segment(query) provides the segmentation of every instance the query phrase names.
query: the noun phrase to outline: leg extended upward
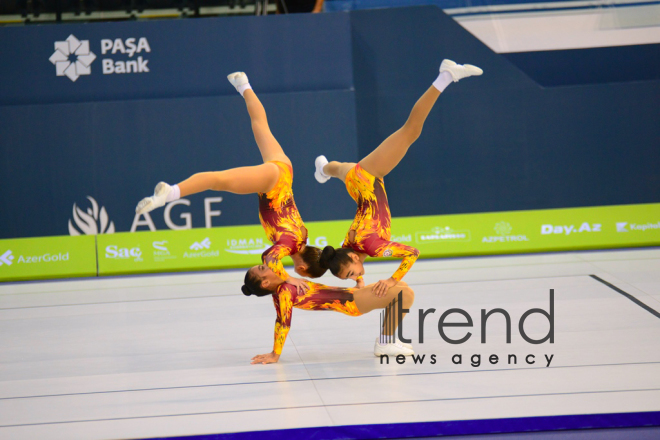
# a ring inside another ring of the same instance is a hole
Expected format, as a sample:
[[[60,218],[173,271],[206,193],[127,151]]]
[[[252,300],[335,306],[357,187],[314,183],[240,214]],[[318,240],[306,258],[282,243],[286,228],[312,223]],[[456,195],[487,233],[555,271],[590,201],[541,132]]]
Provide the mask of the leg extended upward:
[[[405,124],[381,143],[376,149],[360,161],[361,167],[374,176],[382,178],[394,169],[405,155],[410,147],[420,136],[425,121],[427,117],[441,93],[452,81],[456,82],[463,78],[482,74],[482,70],[475,66],[469,65],[459,65],[450,60],[444,60],[440,67],[440,74],[433,84],[419,99],[414,106]],[[331,177],[336,177],[344,180],[346,175],[352,164],[336,162],[328,162],[324,156],[319,156],[315,162],[316,169],[315,176],[320,183],[324,183]]]
[[[277,182],[279,175],[279,170],[277,166],[267,162],[276,160],[284,162],[290,165],[290,161],[271,132],[268,123],[265,109],[252,89],[245,74],[240,71],[227,76],[230,82],[245,99],[247,109],[250,116],[253,133],[263,159],[264,163],[256,166],[234,168],[229,170],[197,173],[176,185],[171,186],[164,182],[160,182],[155,188],[153,196],[144,198],[136,207],[136,212],[140,214],[148,212],[180,198],[207,190],[224,191],[240,194],[263,193],[270,191]]]

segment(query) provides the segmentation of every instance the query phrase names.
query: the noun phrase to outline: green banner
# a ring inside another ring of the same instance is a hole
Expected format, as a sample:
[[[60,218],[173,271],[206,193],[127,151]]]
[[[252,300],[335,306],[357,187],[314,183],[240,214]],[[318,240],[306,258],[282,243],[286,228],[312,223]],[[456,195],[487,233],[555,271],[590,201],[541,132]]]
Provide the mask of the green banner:
[[[131,233],[120,233],[98,236],[98,266],[100,275],[173,271],[204,270],[248,267],[260,263],[260,256],[271,244],[266,237],[260,224],[253,226],[223,227],[204,229],[150,231]],[[328,243],[325,236],[315,236],[310,233],[310,243],[323,247]],[[334,229],[345,227],[345,222],[334,222]],[[341,239],[337,237],[335,245],[339,244]],[[292,263],[290,259],[284,263]]]
[[[15,281],[19,280],[93,276],[97,276],[95,236],[62,236],[60,237],[46,237],[0,240],[0,281]]]
[[[646,204],[599,207],[469,214],[399,218],[392,219],[392,240],[418,248],[422,258],[536,252],[624,247],[649,246],[660,244],[660,204]]]
[[[395,218],[392,222],[392,239],[419,249],[421,258],[500,254],[660,245],[660,204],[645,204],[582,208]],[[112,234],[98,237],[99,263],[99,275],[147,272],[198,270],[249,267],[259,263],[261,253],[270,246],[260,225],[250,226]],[[321,222],[307,222],[310,244],[322,247],[328,244],[340,246],[350,225],[350,220]],[[283,263],[292,265],[288,257]]]
[[[259,264],[261,253],[271,245],[260,225],[201,229],[149,231],[74,237],[50,237],[8,240],[0,240],[0,281],[83,276],[241,268]],[[660,245],[660,204],[644,204],[599,207],[395,218],[392,222],[392,240],[418,248],[422,258],[616,248]],[[340,246],[351,224],[350,220],[307,223],[310,244],[321,248],[327,245]],[[288,257],[283,263],[292,265]]]

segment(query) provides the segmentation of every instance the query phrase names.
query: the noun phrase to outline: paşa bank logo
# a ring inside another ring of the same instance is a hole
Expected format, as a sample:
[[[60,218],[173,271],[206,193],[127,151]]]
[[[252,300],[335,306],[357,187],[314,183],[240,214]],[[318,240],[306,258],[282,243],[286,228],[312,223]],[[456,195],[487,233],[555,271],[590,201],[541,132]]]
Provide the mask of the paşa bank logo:
[[[105,38],[100,40],[100,45],[96,46],[98,40],[91,42],[96,48],[100,47],[101,56],[107,56],[101,60],[102,75],[117,74],[144,73],[151,72],[148,65],[149,61],[143,57],[152,50],[146,37],[135,38],[131,37],[126,39],[118,38]],[[56,67],[56,76],[67,76],[73,83],[82,75],[91,75],[92,71],[91,65],[97,58],[96,54],[90,50],[90,40],[80,40],[72,34],[66,40],[54,42],[55,51],[48,60]]]
[[[89,40],[78,40],[74,35],[70,35],[65,41],[56,41],[54,45],[56,49],[49,59],[55,66],[57,76],[65,76],[74,82],[82,75],[91,75],[91,63],[96,59],[96,55],[90,51]]]
[[[105,207],[101,206],[99,211],[99,206],[95,199],[90,196],[86,196],[92,205],[85,212],[74,203],[72,212],[73,222],[69,219],[68,226],[70,235],[77,236],[82,234],[87,235],[110,234],[116,233],[114,223],[110,221]]]

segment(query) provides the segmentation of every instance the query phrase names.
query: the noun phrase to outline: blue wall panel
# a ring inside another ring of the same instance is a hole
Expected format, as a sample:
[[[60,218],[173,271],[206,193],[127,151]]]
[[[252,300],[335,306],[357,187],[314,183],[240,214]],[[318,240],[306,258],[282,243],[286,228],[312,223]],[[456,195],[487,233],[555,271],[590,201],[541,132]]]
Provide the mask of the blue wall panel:
[[[295,17],[237,17],[137,22],[52,25],[32,27],[5,27],[0,30],[0,40],[13,43],[0,45],[0,79],[0,104],[203,96],[236,93],[226,80],[226,74],[240,70],[248,72],[263,92],[285,92],[308,90],[347,89],[352,86],[351,49],[348,14],[310,15]],[[55,42],[64,41],[73,34],[79,41],[89,41],[89,49],[96,58],[90,65],[91,74],[78,77],[74,83],[65,77],[55,75],[56,67],[49,60],[54,52]],[[136,60],[139,56],[148,61],[149,73],[103,74],[103,59],[123,62]],[[150,50],[123,54],[121,47],[128,48],[128,38],[134,38],[136,47],[141,37],[145,38]],[[113,48],[103,53],[103,39],[113,41]],[[118,39],[122,41],[115,47],[114,42]]]
[[[393,215],[424,215],[658,202],[660,198],[660,173],[655,164],[660,163],[660,106],[660,81],[651,81],[545,89],[523,73],[505,57],[494,53],[437,7],[421,7],[359,11],[352,12],[353,52],[360,157],[364,156],[404,123],[412,106],[433,81],[442,57],[475,64],[485,69],[483,77],[466,79],[447,88],[428,117],[422,134],[399,165],[387,178],[387,188]],[[613,63],[625,64],[625,60],[612,59]]]
[[[584,84],[643,81],[655,81],[660,80],[660,44],[647,44],[641,45],[546,51],[513,53],[502,54],[533,79],[544,87],[565,86]]]
[[[86,196],[91,196],[105,207],[117,231],[129,231],[133,222],[135,205],[142,197],[152,194],[154,185],[161,180],[176,183],[197,172],[218,170],[261,163],[261,157],[253,137],[243,99],[237,94],[229,97],[121,101],[54,105],[0,106],[3,129],[0,169],[3,181],[12,183],[10,188],[0,192],[0,238],[67,234],[74,202],[81,207],[89,206]],[[283,94],[263,94],[261,99],[267,111],[271,129],[294,165],[294,194],[304,220],[317,220],[349,218],[354,214],[354,203],[347,195],[339,182],[321,185],[313,179],[314,159],[331,145],[334,152],[351,160],[357,159],[353,91],[329,91]],[[206,192],[190,197],[191,206],[174,208],[172,218],[178,218],[181,212],[191,212],[194,227],[205,227],[203,198],[221,196],[224,200],[212,208],[223,212],[212,220],[214,226],[258,224],[257,196]],[[165,228],[162,209],[153,213],[152,217],[157,229]],[[30,121],[28,130],[24,121]]]

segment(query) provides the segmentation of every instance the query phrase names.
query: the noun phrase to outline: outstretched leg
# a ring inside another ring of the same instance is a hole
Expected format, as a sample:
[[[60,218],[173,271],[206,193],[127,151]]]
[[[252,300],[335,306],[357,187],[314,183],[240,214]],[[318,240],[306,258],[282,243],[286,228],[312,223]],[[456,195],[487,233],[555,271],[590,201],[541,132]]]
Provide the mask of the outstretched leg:
[[[345,182],[346,175],[351,169],[355,167],[356,163],[350,163],[333,161],[328,163],[322,168],[324,174],[330,177],[334,177],[339,179]]]
[[[410,147],[420,136],[425,121],[427,117],[441,93],[452,81],[456,82],[461,79],[470,76],[482,75],[483,71],[479,68],[470,64],[460,65],[450,60],[444,59],[440,67],[440,74],[430,87],[415,104],[407,120],[403,126],[384,141],[371,153],[360,161],[361,167],[373,176],[382,178],[394,169],[405,155]],[[337,162],[328,162],[324,155],[316,158],[316,167],[315,178],[322,184],[331,177],[337,177],[343,180],[346,174],[343,168],[337,168]]]
[[[271,132],[268,123],[265,109],[249,84],[247,76],[242,72],[237,72],[227,76],[230,82],[244,98],[249,115],[255,140],[261,153],[264,164],[257,166],[236,168],[223,171],[197,173],[179,184],[171,186],[164,182],[160,182],[155,188],[153,196],[142,199],[136,207],[136,213],[141,214],[149,212],[167,203],[189,195],[208,190],[225,191],[240,194],[246,194],[270,191],[277,182],[279,175],[279,169],[276,165],[267,163],[274,160],[282,161],[291,165],[290,161]]]
[[[266,112],[262,104],[249,84],[246,74],[242,72],[236,72],[227,76],[230,82],[244,98],[251,121],[253,133],[264,162],[275,160],[283,161],[290,164],[290,161],[283,151],[280,145],[271,132],[268,124]]]
[[[361,167],[376,177],[384,177],[395,168],[407,152],[410,146],[417,140],[421,133],[425,121],[432,108],[440,95],[440,91],[433,86],[428,89],[416,103],[411,112],[408,119],[403,126],[384,141],[373,151],[363,159],[360,162]]]
[[[405,155],[410,147],[420,136],[424,123],[440,94],[452,81],[456,82],[465,77],[482,75],[483,71],[479,68],[469,64],[461,65],[445,58],[440,67],[440,74],[433,84],[422,96],[414,106],[407,121],[403,126],[384,141],[371,153],[359,162],[362,168],[374,176],[382,178],[394,169]]]
[[[276,165],[267,163],[256,166],[235,168],[223,171],[197,173],[189,178],[178,184],[180,191],[180,198],[207,190],[221,191],[225,191],[237,194],[265,193],[271,190],[276,183],[279,175],[279,170]]]
[[[186,196],[207,190],[224,191],[239,194],[247,194],[270,191],[275,185],[279,177],[279,169],[276,164],[267,163],[256,166],[235,168],[223,171],[197,173],[176,185],[171,186],[164,182],[160,182],[155,188],[153,196],[142,199],[136,207],[136,213],[141,214],[149,212],[170,202]]]

